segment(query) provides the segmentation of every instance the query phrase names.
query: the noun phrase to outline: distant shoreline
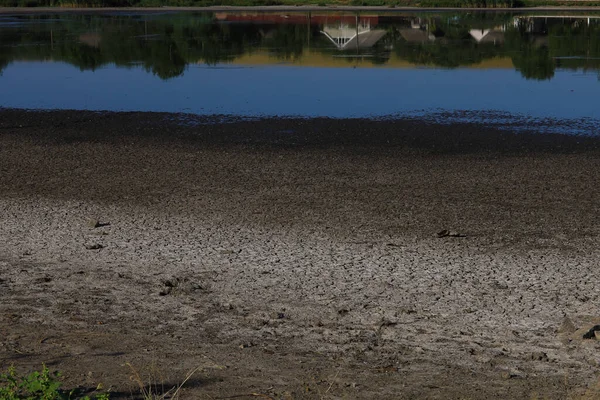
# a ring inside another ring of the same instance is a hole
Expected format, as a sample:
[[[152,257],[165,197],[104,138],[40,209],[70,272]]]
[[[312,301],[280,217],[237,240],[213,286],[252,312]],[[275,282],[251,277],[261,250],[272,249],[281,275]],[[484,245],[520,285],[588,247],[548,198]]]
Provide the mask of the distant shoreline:
[[[148,12],[152,13],[173,12],[224,12],[228,11],[235,12],[247,11],[256,12],[294,12],[327,11],[353,12],[362,11],[408,12],[421,11],[456,11],[515,12],[544,11],[600,11],[600,6],[551,6],[512,8],[493,8],[439,7],[403,7],[381,6],[326,6],[308,5],[286,6],[250,6],[246,7],[232,6],[186,7],[174,7],[170,6],[160,7],[110,7],[88,8],[50,7],[10,7],[0,8],[0,14],[32,14],[55,13],[92,13],[115,12]]]

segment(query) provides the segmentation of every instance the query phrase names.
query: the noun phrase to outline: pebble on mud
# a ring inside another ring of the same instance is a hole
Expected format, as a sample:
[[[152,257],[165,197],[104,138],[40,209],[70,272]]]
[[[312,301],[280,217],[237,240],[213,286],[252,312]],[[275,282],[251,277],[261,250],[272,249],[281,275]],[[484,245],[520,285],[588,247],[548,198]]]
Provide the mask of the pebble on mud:
[[[516,370],[513,370],[509,371],[505,371],[501,373],[501,377],[506,380],[511,379],[525,378],[525,374],[520,371]]]
[[[458,232],[447,230],[445,229],[440,231],[435,235],[439,238],[450,237],[465,237],[465,235]]]
[[[549,359],[546,353],[541,351],[539,352],[535,352],[531,353],[530,358],[531,360],[536,361],[542,361],[546,362],[550,360]]]
[[[88,250],[98,250],[103,248],[105,247],[101,244],[97,244],[98,243],[94,244],[89,244],[85,245],[85,248]]]
[[[106,222],[102,223],[99,219],[93,218],[92,218],[88,220],[88,226],[92,229],[103,227],[110,225],[110,223]]]
[[[583,339],[592,339],[597,338],[597,335],[600,334],[600,325],[594,325],[589,331],[583,335]]]

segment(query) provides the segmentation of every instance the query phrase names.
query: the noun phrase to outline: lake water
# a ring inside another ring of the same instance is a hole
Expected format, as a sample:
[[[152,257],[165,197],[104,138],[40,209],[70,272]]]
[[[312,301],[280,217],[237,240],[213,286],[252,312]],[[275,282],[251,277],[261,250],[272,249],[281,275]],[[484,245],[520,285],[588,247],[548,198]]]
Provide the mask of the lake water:
[[[244,116],[307,116],[350,117],[424,116],[450,121],[464,119],[509,125],[517,118],[524,124],[541,124],[548,130],[567,127],[577,133],[600,134],[600,14],[502,13],[498,12],[476,13],[438,12],[332,13],[314,11],[299,13],[130,13],[122,12],[83,14],[31,15],[0,15],[0,107],[20,108],[157,111]]]

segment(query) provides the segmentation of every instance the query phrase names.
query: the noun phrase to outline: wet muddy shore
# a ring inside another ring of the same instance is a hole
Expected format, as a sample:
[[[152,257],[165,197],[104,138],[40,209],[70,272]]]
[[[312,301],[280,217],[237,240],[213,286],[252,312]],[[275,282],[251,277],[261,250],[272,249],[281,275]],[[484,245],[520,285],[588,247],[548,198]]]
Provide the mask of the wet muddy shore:
[[[111,388],[114,398],[130,398],[139,393],[126,362],[168,386],[182,381],[189,369],[200,368],[183,390],[183,398],[221,398],[231,396],[282,398],[596,398],[599,394],[600,342],[582,336],[600,320],[599,254],[600,234],[599,139],[584,137],[503,131],[477,124],[437,124],[420,120],[276,119],[242,120],[145,113],[43,112],[0,109],[0,369],[13,364],[25,371],[44,363],[65,373],[67,385]]]

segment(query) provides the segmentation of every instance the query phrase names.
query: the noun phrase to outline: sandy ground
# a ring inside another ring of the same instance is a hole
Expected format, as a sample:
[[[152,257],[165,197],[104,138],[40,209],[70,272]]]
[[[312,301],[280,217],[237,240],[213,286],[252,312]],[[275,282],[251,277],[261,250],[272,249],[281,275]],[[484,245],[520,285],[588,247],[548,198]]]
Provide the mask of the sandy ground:
[[[599,254],[600,156],[598,140],[556,135],[513,134],[475,125],[437,125],[420,121],[312,120],[269,120],[207,124],[177,124],[178,116],[134,113],[36,112],[0,110],[0,369],[13,364],[23,371],[45,364],[64,372],[67,385],[93,388],[99,383],[113,392],[112,398],[134,398],[139,392],[125,363],[131,363],[143,377],[171,387],[181,381],[189,370],[199,368],[183,389],[183,399],[245,398],[448,399],[600,398],[600,341],[582,337],[600,318]],[[445,229],[461,235],[440,237],[435,234]]]

